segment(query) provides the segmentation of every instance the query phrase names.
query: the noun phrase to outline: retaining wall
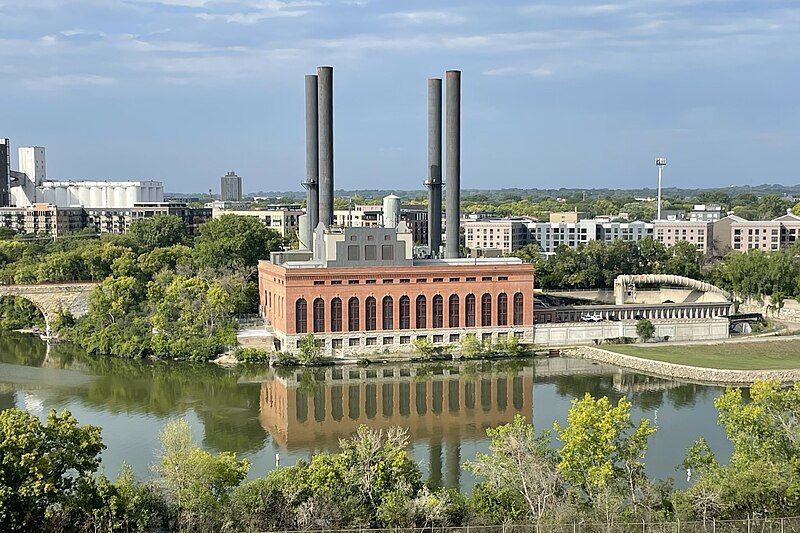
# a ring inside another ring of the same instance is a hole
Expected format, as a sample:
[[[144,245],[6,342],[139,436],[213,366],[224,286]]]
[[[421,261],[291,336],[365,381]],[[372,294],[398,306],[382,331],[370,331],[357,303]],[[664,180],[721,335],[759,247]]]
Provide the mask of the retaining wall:
[[[537,345],[559,345],[594,344],[595,339],[599,340],[620,337],[638,337],[636,330],[636,321],[623,321],[617,322],[606,321],[597,323],[561,323],[537,324],[534,328],[533,342]],[[655,337],[668,337],[672,341],[716,340],[729,338],[728,322],[727,318],[720,317],[708,319],[676,319],[652,320],[655,330]]]

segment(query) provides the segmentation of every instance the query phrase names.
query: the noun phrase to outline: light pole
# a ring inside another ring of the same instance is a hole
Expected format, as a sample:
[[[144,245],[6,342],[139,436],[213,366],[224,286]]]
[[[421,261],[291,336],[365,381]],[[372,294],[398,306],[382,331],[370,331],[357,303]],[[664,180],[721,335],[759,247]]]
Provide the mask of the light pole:
[[[659,221],[661,220],[662,196],[662,177],[663,167],[666,166],[666,158],[660,157],[655,159],[655,163],[658,169],[658,181],[657,204],[657,215],[656,220]]]

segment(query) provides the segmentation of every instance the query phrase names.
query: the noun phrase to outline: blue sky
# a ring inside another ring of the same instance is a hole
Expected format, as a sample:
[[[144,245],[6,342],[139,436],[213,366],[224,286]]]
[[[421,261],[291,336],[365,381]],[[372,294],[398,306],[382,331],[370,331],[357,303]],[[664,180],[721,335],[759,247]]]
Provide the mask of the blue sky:
[[[453,67],[463,69],[462,184],[469,188],[532,187],[629,187],[655,184],[654,156],[664,153],[669,161],[664,180],[674,186],[725,186],[733,184],[800,183],[796,159],[800,137],[800,2],[784,0],[573,0],[485,2],[341,0],[0,0],[0,136],[11,137],[13,145],[46,145],[49,177],[102,179],[147,178],[164,180],[168,191],[218,190],[218,177],[231,169],[245,177],[245,191],[298,189],[304,172],[303,75],[326,63],[335,66],[336,188],[422,189],[426,165],[426,79]]]

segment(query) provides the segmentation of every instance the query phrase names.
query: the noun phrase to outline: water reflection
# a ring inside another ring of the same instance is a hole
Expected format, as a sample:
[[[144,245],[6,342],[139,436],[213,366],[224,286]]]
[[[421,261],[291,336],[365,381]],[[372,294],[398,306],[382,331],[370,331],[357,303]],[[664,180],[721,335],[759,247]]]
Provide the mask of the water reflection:
[[[115,475],[123,461],[131,463],[140,475],[148,476],[161,429],[168,419],[186,415],[204,446],[211,451],[233,451],[253,461],[252,476],[258,476],[274,467],[278,452],[285,466],[322,450],[336,450],[339,438],[349,436],[361,423],[373,428],[408,427],[414,456],[435,485],[468,486],[472,481],[459,465],[488,447],[485,428],[505,423],[519,413],[541,430],[551,427],[554,420],[563,421],[571,401],[589,392],[597,396],[628,397],[634,405],[634,415],[658,418],[659,432],[654,436],[648,455],[648,474],[659,477],[673,475],[686,447],[702,434],[723,454],[729,447],[717,425],[713,400],[721,389],[652,377],[582,360],[559,359],[426,365],[391,365],[277,371],[267,368],[228,370],[209,364],[149,362],[89,356],[73,346],[61,344],[48,347],[36,337],[2,334],[0,338],[0,409],[18,405],[44,417],[50,408],[72,410],[81,422],[101,425],[108,448],[102,456],[109,475]]]

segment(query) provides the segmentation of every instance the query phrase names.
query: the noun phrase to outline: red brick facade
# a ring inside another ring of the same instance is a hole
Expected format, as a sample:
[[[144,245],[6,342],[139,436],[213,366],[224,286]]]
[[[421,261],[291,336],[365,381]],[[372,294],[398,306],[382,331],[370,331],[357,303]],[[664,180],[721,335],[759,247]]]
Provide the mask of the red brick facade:
[[[461,332],[472,330],[476,333],[507,328],[519,337],[528,339],[534,322],[533,303],[533,266],[529,264],[501,262],[457,263],[433,262],[421,265],[361,268],[286,267],[262,260],[259,264],[259,283],[261,311],[286,349],[294,348],[290,339],[310,333],[329,339],[332,348],[343,347],[342,341],[353,335],[376,335],[405,332],[412,334],[425,330],[435,333],[440,330],[448,336],[443,342],[450,342]]]

